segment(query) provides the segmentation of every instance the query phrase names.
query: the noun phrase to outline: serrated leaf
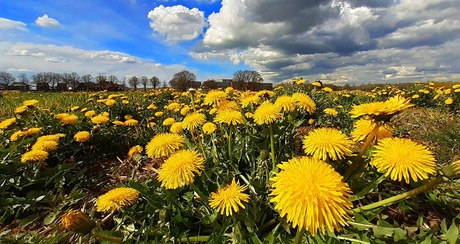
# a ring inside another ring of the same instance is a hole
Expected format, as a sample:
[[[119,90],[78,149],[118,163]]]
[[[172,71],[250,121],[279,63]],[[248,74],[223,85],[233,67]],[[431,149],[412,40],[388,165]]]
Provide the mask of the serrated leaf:
[[[397,242],[401,240],[405,239],[406,235],[407,235],[407,231],[403,229],[397,228],[395,228],[394,231],[394,241]]]
[[[454,224],[456,223],[452,223],[450,227],[445,236],[449,243],[450,244],[455,244],[459,238],[459,234],[458,227]]]

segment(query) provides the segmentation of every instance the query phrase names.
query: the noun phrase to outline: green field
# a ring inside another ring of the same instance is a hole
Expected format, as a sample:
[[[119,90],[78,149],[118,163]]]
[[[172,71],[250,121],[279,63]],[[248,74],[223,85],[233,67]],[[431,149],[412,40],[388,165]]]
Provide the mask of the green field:
[[[401,88],[390,85],[377,86],[370,92],[359,90],[336,90],[316,84],[294,83],[277,86],[273,91],[243,92],[231,89],[206,91],[178,92],[171,89],[118,93],[105,92],[89,93],[4,93],[0,101],[0,239],[8,243],[98,243],[102,242],[145,243],[362,243],[457,243],[460,229],[460,129],[460,84],[421,83]]]

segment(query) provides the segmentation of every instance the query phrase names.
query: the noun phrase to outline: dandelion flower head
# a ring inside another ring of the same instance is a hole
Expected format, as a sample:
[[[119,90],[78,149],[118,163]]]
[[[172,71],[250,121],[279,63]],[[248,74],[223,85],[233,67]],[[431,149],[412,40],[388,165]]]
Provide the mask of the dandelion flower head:
[[[174,152],[182,147],[185,143],[185,139],[181,136],[176,134],[168,133],[160,133],[153,137],[150,142],[146,146],[146,152],[149,157],[154,158],[158,158],[168,156]]]
[[[201,154],[194,151],[188,150],[181,150],[171,155],[164,163],[163,163],[158,172],[158,178],[161,183],[161,186],[167,189],[176,189],[182,186],[192,184],[194,181],[194,175],[201,175],[201,172],[204,168],[204,160]]]
[[[219,188],[217,192],[212,192],[211,197],[209,201],[209,205],[214,209],[215,209],[222,215],[230,216],[234,213],[238,212],[240,208],[244,209],[243,201],[244,202],[248,203],[249,195],[243,192],[247,189],[247,186],[240,186],[238,182],[233,178],[232,182],[223,188]]]
[[[255,123],[259,125],[268,124],[274,123],[274,122],[283,117],[283,115],[281,112],[281,107],[272,103],[268,102],[270,101],[266,101],[261,104],[258,107],[254,113],[254,116],[253,116]]]
[[[318,128],[308,134],[303,140],[303,149],[307,155],[311,155],[315,158],[323,160],[330,159],[334,161],[343,159],[346,156],[351,155],[352,153],[351,147],[353,143],[346,135],[339,130],[334,128]]]
[[[188,115],[183,119],[182,124],[182,128],[189,131],[193,131],[200,127],[206,122],[206,117],[204,114],[196,112],[195,112]]]
[[[218,123],[222,123],[230,125],[234,125],[243,124],[244,122],[244,118],[241,112],[236,110],[224,110],[218,112],[214,120],[214,122]]]
[[[90,132],[86,131],[81,131],[77,132],[74,136],[74,140],[78,142],[88,142],[90,140],[91,136]]]
[[[102,195],[97,199],[96,206],[98,212],[109,211],[115,211],[120,209],[125,206],[129,206],[137,202],[139,196],[139,192],[132,188],[128,188],[122,187],[113,189]]]
[[[305,111],[309,113],[309,114],[313,114],[315,112],[316,108],[316,104],[311,97],[306,94],[300,93],[294,93],[292,96],[292,97],[296,103],[299,110]]]
[[[275,209],[280,212],[281,217],[286,217],[289,222],[292,222],[292,226],[307,230],[314,236],[319,230],[323,235],[326,229],[332,232],[335,230],[340,230],[342,226],[346,226],[353,204],[348,199],[351,195],[351,191],[348,185],[342,181],[342,176],[335,171],[330,165],[318,159],[306,157],[298,157],[278,165],[280,172],[270,179],[273,183],[270,195],[274,197],[270,201],[275,203]]]
[[[415,182],[422,180],[427,179],[430,174],[434,174],[436,171],[436,163],[432,152],[424,146],[406,138],[385,138],[378,142],[373,151],[372,156],[371,165],[377,168],[378,171],[384,173],[385,176],[397,181],[404,181],[408,183],[412,180]]]

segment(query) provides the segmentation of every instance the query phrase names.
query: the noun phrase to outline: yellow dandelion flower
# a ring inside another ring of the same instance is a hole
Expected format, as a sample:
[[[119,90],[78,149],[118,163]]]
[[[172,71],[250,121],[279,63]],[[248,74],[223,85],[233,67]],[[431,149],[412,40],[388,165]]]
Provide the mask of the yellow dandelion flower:
[[[296,103],[297,106],[300,110],[308,112],[309,114],[313,114],[315,112],[316,108],[316,104],[311,97],[306,94],[300,93],[294,93],[292,96],[292,97]]]
[[[155,112],[154,116],[159,117],[160,117],[165,113],[161,111],[157,112]]]
[[[333,89],[329,87],[324,87],[322,90],[328,93],[334,92],[333,91]]]
[[[136,146],[131,147],[128,152],[128,158],[131,159],[137,154],[141,154],[143,150],[143,149],[140,145],[136,145]]]
[[[170,130],[170,132],[175,134],[179,134],[183,131],[183,127],[182,122],[175,122],[175,123],[171,125]]]
[[[322,86],[322,83],[320,81],[316,81],[312,83],[313,86],[320,87]]]
[[[330,159],[334,161],[342,159],[352,154],[351,145],[352,147],[353,142],[343,133],[341,131],[334,128],[318,128],[308,134],[303,140],[303,149],[307,155],[311,155],[315,158],[323,160]]]
[[[60,120],[63,125],[71,125],[77,123],[79,119],[77,115],[76,115],[70,114],[72,115],[68,115],[61,118]]]
[[[225,110],[223,111],[219,111],[216,116],[214,120],[214,122],[219,123],[224,123],[230,125],[234,125],[243,124],[244,122],[244,118],[241,112],[240,111],[232,110]]]
[[[374,119],[386,121],[394,115],[402,111],[407,108],[414,106],[415,105],[410,103],[410,99],[407,99],[401,96],[397,95],[397,96],[391,98],[384,102],[377,102],[369,103],[358,105],[354,105],[350,113],[352,118],[355,118],[367,115]]]
[[[315,122],[315,120],[311,118],[308,120],[308,123],[309,125],[313,125]]]
[[[76,210],[69,210],[61,216],[60,221],[63,229],[73,231],[78,233],[85,234],[89,233],[96,225],[94,221],[89,218],[88,215],[80,211]]]
[[[139,124],[138,120],[133,119],[129,119],[125,121],[124,124],[126,126],[137,126]]]
[[[220,102],[217,107],[217,112],[228,110],[239,110],[239,108],[238,104],[234,101],[233,101],[224,100]]]
[[[410,98],[415,99],[421,98],[420,97],[420,95],[419,94],[415,94]]]
[[[69,116],[69,114],[67,113],[58,113],[60,114],[56,114],[55,117],[56,118],[59,120],[60,120],[65,117]]]
[[[406,183],[409,183],[411,179],[415,182],[422,180],[427,179],[429,174],[434,174],[436,171],[436,166],[435,159],[432,152],[422,145],[405,138],[384,138],[376,145],[372,155],[371,165],[375,166],[379,172],[383,172],[386,177],[390,176],[390,179],[400,181],[405,180]]]
[[[42,141],[53,141],[58,142],[60,138],[65,137],[65,134],[59,133],[57,134],[49,135],[39,136],[41,137],[37,138],[37,142]]]
[[[217,128],[217,127],[214,123],[210,122],[206,122],[208,123],[205,123],[202,127],[203,132],[206,134],[211,134],[215,132]]]
[[[84,116],[87,117],[92,117],[96,115],[96,112],[94,110],[90,110],[86,112],[85,112]]]
[[[448,98],[443,102],[447,105],[451,105],[453,103],[453,99],[452,98]]]
[[[88,142],[90,140],[91,136],[90,132],[86,131],[81,131],[77,132],[74,136],[74,140],[78,142]]]
[[[325,114],[329,115],[334,116],[338,115],[338,111],[333,108],[325,108],[324,111]]]
[[[119,120],[116,120],[111,123],[118,126],[124,126],[125,124],[125,123]]]
[[[203,114],[196,112],[195,112],[188,115],[183,119],[182,124],[182,128],[189,131],[194,131],[206,122],[206,116]]]
[[[347,225],[347,221],[353,205],[349,199],[351,191],[347,183],[342,182],[342,176],[335,171],[329,164],[317,159],[306,157],[298,157],[278,165],[280,172],[270,179],[273,183],[270,195],[274,197],[270,201],[275,203],[275,209],[280,212],[281,217],[286,217],[289,222],[292,222],[292,226],[307,230],[314,236],[319,231],[324,235],[326,229],[332,232],[338,230]]]
[[[32,162],[43,161],[47,159],[49,154],[47,153],[49,152],[38,150],[32,150],[22,154],[21,158],[21,162],[23,163]]]
[[[22,114],[26,112],[28,108],[27,106],[18,106],[20,107],[16,107],[14,111],[15,114]]]
[[[194,175],[201,175],[201,172],[204,168],[204,160],[201,154],[194,151],[188,150],[181,150],[171,155],[164,163],[163,163],[158,172],[158,178],[161,183],[161,186],[167,189],[176,189],[182,186],[192,184],[194,181]]]
[[[363,119],[359,119],[354,125],[354,129],[351,133],[351,137],[356,141],[360,141],[365,139],[374,129],[376,125],[372,120]],[[394,129],[390,126],[385,124],[385,125],[379,127],[379,128],[376,135],[377,140],[380,140],[384,138],[391,137],[392,137],[394,133]]]
[[[165,126],[169,126],[175,123],[176,122],[174,118],[168,117],[170,118],[166,118],[163,122],[162,124]]]
[[[0,122],[0,129],[6,129],[17,121],[17,119],[15,118],[10,118],[8,119],[3,120],[5,121]]]
[[[243,193],[247,188],[247,186],[241,186],[236,182],[234,178],[233,178],[232,182],[223,188],[219,188],[217,192],[212,192],[211,197],[209,201],[209,205],[218,212],[222,215],[230,216],[234,213],[238,212],[240,207],[243,209],[245,209],[243,202],[247,203],[249,199],[249,194]]]
[[[122,104],[127,105],[125,104],[129,104],[129,100],[122,100]]]
[[[59,144],[55,141],[46,141],[40,140],[42,141],[35,141],[37,142],[33,145],[31,149],[34,150],[46,151],[47,152],[54,151],[57,149],[58,145]]]
[[[22,105],[24,106],[31,107],[36,107],[36,106],[39,102],[40,101],[34,99],[32,100],[27,100],[23,101]]]
[[[97,115],[91,118],[91,122],[95,124],[101,124],[108,123],[110,121],[108,117],[103,115]]]
[[[124,117],[125,120],[128,120],[133,119],[132,115],[128,114],[127,113]]]
[[[241,98],[240,101],[241,106],[244,108],[249,107],[247,106],[258,104],[260,100],[260,97],[256,95],[253,94],[253,95],[246,96]]]
[[[80,107],[78,106],[73,106],[69,109],[72,111],[78,110]]]
[[[30,128],[25,131],[24,132],[24,136],[31,136],[37,134],[41,131],[41,128]]]
[[[262,91],[258,91],[256,94],[257,96],[262,97],[266,99],[268,99],[274,97],[276,95],[275,92],[268,90],[260,90]]]
[[[10,141],[14,142],[18,140],[22,137],[26,135],[25,134],[23,131],[17,131],[13,133],[10,137]]]
[[[174,102],[170,104],[165,108],[169,111],[179,110],[181,107],[182,106],[178,103]]]
[[[122,187],[120,188],[116,188],[109,191],[98,198],[96,203],[96,207],[98,212],[109,211],[116,211],[120,209],[125,206],[129,206],[137,202],[139,196],[139,192],[132,188],[128,188]]]
[[[254,120],[257,125],[269,124],[273,123],[279,119],[283,117],[283,115],[281,112],[281,107],[278,106],[269,102],[270,101],[266,101],[261,104],[258,107],[254,113]]]
[[[216,90],[212,90],[208,92],[204,98],[204,104],[207,105],[216,105],[220,103],[221,101],[225,100],[227,95],[224,91]]]
[[[290,96],[286,95],[282,95],[276,99],[275,104],[276,105],[281,107],[283,112],[291,112],[295,110],[296,108],[296,100]]]
[[[160,133],[153,137],[150,142],[146,146],[146,152],[149,157],[154,158],[158,158],[168,156],[175,151],[181,148],[185,143],[185,139],[181,136],[176,134],[168,133]]]
[[[107,112],[103,112],[102,115],[106,117],[110,117],[110,114]]]
[[[452,93],[452,89],[449,88],[449,89],[444,90],[444,94],[448,95]]]
[[[187,105],[185,106],[180,110],[180,114],[184,116],[188,115],[186,114],[192,109]]]

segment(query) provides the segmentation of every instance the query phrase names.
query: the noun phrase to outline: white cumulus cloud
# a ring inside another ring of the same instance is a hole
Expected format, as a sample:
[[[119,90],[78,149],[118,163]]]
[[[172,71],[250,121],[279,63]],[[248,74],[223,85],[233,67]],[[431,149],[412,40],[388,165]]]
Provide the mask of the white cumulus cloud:
[[[49,17],[47,16],[49,15],[45,14],[41,17],[38,17],[35,22],[35,24],[41,27],[50,28],[60,28],[61,25],[60,24],[57,20]]]
[[[24,31],[28,29],[26,29],[26,24],[20,21],[14,21],[9,19],[3,18],[0,17],[0,29],[15,29]]]
[[[161,5],[148,13],[148,17],[150,20],[150,27],[155,31],[161,35],[166,36],[168,41],[178,41],[191,40],[197,38],[203,31],[203,29],[206,25],[204,13],[196,8],[190,9],[184,6],[180,5],[169,7],[165,7]]]

